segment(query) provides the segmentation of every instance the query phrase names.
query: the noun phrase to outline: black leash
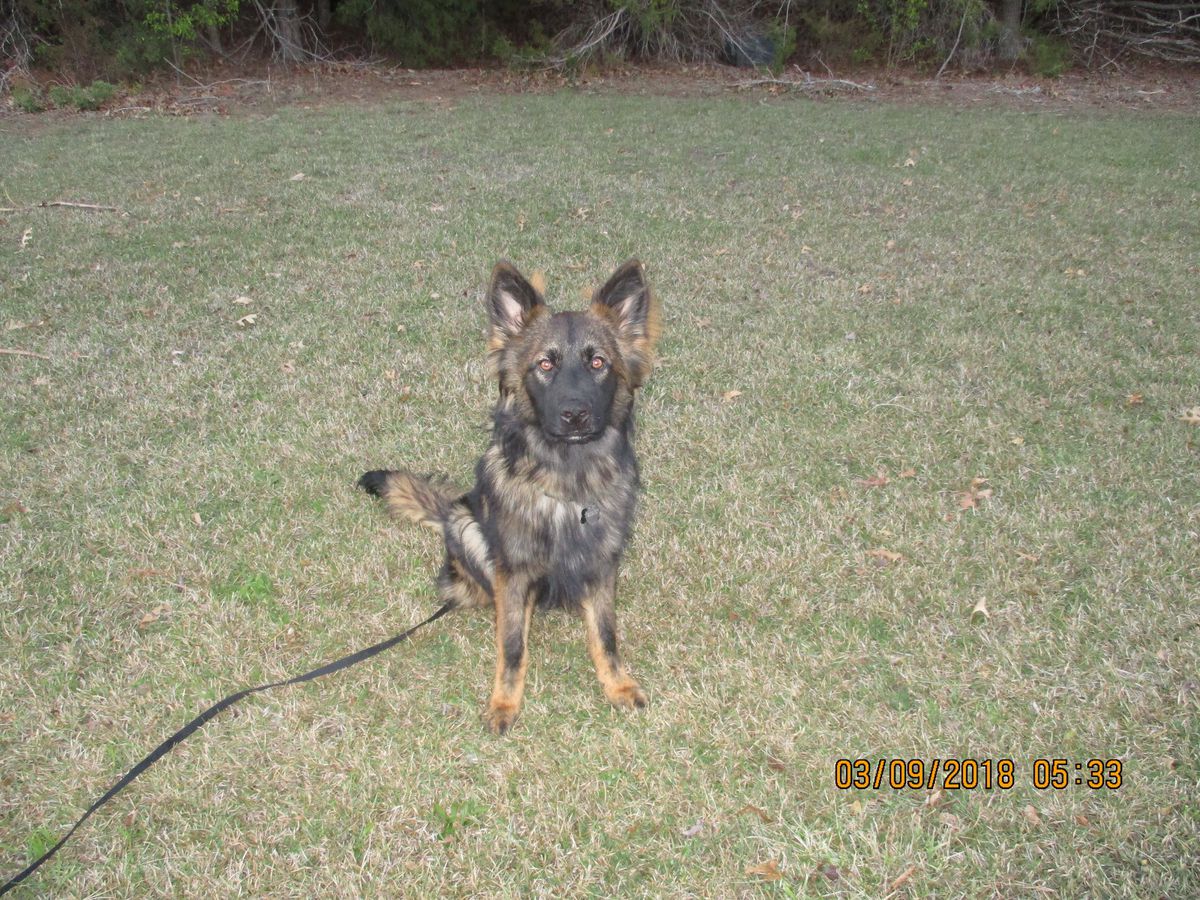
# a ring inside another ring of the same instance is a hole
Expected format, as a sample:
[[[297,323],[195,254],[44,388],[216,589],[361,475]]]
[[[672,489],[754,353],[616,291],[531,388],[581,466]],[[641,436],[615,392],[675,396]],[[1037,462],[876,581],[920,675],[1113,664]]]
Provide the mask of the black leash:
[[[250,695],[271,689],[311,681],[352,666],[388,650],[408,638],[418,630],[440,618],[451,610],[451,603],[446,603],[428,618],[400,634],[303,674],[281,681],[244,689],[228,696],[211,706],[163,742],[128,772],[89,808],[57,843],[17,875],[0,886],[0,895],[5,894],[18,885],[54,855],[86,820],[98,809],[127,786],[163,756],[225,709]]]

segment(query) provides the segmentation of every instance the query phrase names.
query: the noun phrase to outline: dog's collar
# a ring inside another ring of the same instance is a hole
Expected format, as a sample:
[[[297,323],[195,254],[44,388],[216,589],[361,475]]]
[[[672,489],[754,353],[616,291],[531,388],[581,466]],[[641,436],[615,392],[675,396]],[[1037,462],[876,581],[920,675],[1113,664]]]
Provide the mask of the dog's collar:
[[[594,524],[598,519],[600,512],[600,506],[596,502],[590,501],[581,502],[560,497],[544,490],[540,490],[542,496],[558,504],[575,509],[578,513],[578,520],[581,525]]]

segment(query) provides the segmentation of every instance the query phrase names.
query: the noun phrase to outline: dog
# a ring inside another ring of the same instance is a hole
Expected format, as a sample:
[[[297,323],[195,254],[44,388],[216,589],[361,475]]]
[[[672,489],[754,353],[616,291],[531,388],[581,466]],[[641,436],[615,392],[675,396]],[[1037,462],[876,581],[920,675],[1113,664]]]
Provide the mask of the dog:
[[[644,708],[647,696],[625,667],[617,648],[615,597],[618,566],[630,535],[639,484],[639,470],[633,447],[635,398],[651,371],[661,327],[660,310],[638,259],[624,262],[594,294],[587,310],[552,313],[545,303],[540,275],[527,279],[507,261],[495,265],[487,294],[489,362],[499,385],[490,444],[476,465],[474,488],[461,494],[442,480],[396,469],[365,472],[357,484],[382,500],[389,512],[439,531],[445,543],[445,560],[437,580],[439,596],[453,608],[493,607],[497,659],[491,696],[484,717],[490,731],[500,736],[512,727],[521,706],[528,660],[528,633],[534,607],[559,607],[578,613],[584,622],[588,649],[605,696],[617,708]]]

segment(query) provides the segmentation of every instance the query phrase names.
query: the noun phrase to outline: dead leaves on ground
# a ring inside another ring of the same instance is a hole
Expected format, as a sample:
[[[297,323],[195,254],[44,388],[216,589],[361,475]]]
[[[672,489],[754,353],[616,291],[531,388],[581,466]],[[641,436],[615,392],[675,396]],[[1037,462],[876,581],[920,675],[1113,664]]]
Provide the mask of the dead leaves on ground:
[[[883,548],[879,548],[867,551],[867,555],[873,559],[874,563],[877,567],[882,568],[897,564],[903,562],[904,558],[902,554]]]
[[[891,481],[885,469],[880,468],[875,475],[865,479],[856,479],[854,483],[866,488],[879,488],[887,486]]]
[[[981,501],[990,499],[992,495],[992,489],[984,486],[988,483],[988,478],[980,477],[974,477],[971,482],[970,487],[964,491],[957,492],[959,509],[963,512],[976,509],[979,507]]]
[[[744,871],[746,875],[756,876],[764,881],[776,881],[782,879],[783,874],[780,868],[780,860],[772,858],[760,863],[747,866]]]
[[[970,484],[966,488],[950,491],[956,499],[959,514],[979,510],[984,502],[992,498],[993,490],[989,485],[989,479],[982,476],[972,477]],[[855,478],[854,483],[865,490],[882,489],[894,483],[886,468],[879,468],[874,475],[864,478]],[[896,479],[908,479],[916,476],[916,469],[906,467],[897,474]],[[1187,414],[1194,418],[1180,417],[1194,424],[1200,424],[1200,407],[1196,407]],[[1014,438],[1012,443],[1019,445],[1025,443],[1022,438]],[[872,551],[871,555],[886,555],[878,551]],[[952,520],[953,515],[947,515],[946,520]],[[838,498],[843,498],[840,492]]]
[[[885,487],[892,483],[892,479],[889,475],[886,468],[877,468],[877,470],[875,474],[866,478],[860,479],[855,479],[855,484],[861,487],[869,489],[880,488]],[[916,476],[916,469],[908,467],[901,470],[896,477],[898,479],[909,479]]]

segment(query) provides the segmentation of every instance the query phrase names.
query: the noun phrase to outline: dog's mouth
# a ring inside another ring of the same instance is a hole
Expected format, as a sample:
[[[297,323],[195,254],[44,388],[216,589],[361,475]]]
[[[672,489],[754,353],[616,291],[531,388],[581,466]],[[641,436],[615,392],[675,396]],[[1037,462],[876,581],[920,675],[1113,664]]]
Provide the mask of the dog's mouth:
[[[562,433],[546,432],[547,436],[552,440],[556,442],[568,444],[582,444],[590,442],[599,437],[602,432],[598,431],[592,431],[584,432],[572,431]]]

